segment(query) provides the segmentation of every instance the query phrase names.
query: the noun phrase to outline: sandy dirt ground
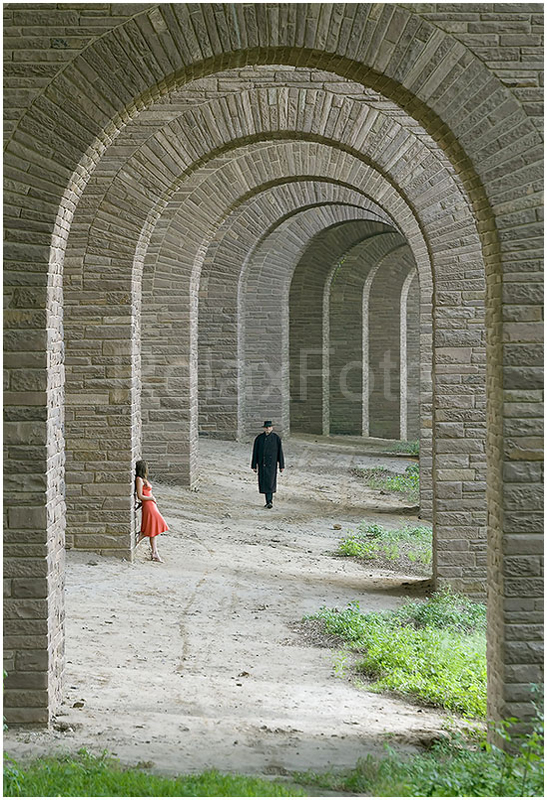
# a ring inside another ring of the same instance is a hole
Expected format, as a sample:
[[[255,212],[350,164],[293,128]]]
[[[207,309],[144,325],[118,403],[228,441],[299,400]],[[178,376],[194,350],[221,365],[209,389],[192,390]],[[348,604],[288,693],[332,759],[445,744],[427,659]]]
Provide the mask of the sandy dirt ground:
[[[284,442],[288,466],[280,480],[273,510],[266,510],[249,466],[250,444],[200,440],[202,478],[197,492],[152,482],[156,499],[171,528],[158,542],[165,564],[150,562],[148,542],[140,544],[134,563],[120,562],[89,553],[68,552],[66,595],[66,666],[65,699],[52,731],[6,731],[4,748],[18,758],[85,747],[95,754],[106,748],[128,766],[146,762],[150,770],[168,775],[214,767],[222,771],[281,776],[292,770],[320,770],[353,766],[365,753],[381,753],[385,742],[411,747],[426,743],[443,730],[444,714],[416,704],[359,689],[333,668],[341,653],[310,644],[292,624],[326,606],[342,608],[357,600],[362,610],[392,609],[419,593],[420,582],[414,577],[390,573],[334,556],[338,540],[363,519],[393,527],[417,520],[402,509],[400,499],[363,488],[363,481],[350,475],[350,467],[386,464],[401,472],[409,462],[403,458],[363,455],[363,443],[301,437]]]

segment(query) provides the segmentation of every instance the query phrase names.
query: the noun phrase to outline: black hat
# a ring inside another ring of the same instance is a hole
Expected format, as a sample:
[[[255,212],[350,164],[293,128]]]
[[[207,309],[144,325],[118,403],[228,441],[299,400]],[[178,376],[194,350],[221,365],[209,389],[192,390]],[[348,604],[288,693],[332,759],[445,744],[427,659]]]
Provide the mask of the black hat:
[[[263,426],[264,428],[268,427],[272,427],[273,424],[271,420],[265,420]]]

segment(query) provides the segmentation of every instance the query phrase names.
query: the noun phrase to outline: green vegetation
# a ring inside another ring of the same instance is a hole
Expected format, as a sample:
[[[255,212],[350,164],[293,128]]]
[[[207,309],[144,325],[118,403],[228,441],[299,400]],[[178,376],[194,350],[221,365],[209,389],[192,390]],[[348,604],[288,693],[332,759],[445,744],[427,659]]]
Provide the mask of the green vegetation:
[[[148,774],[136,769],[123,769],[116,760],[104,753],[98,758],[81,749],[77,757],[71,756],[40,759],[23,768],[10,758],[4,763],[4,797],[41,797],[59,796],[66,797],[98,797],[102,796],[129,797],[161,797],[165,796],[184,797],[225,797],[304,796],[305,792],[297,788],[251,777],[233,775],[223,775],[215,771],[208,771],[200,774],[182,776],[174,779]]]
[[[338,547],[338,554],[366,560],[372,560],[381,558],[393,561],[399,560],[404,556],[413,562],[418,562],[426,566],[430,564],[432,559],[432,528],[423,525],[417,526],[407,526],[393,530],[388,530],[380,525],[361,522],[356,532],[351,532],[349,536],[340,540]]]
[[[357,604],[351,604],[343,611],[323,608],[315,617],[324,621],[325,632],[342,637],[351,650],[362,654],[355,666],[356,671],[364,674],[375,681],[367,688],[377,691],[391,690],[415,697],[424,702],[473,717],[484,717],[486,713],[486,642],[485,637],[486,615],[485,607],[444,589],[424,602],[409,602],[396,611],[361,613]]]
[[[533,731],[526,736],[510,739],[507,724],[500,729],[502,737],[511,741],[510,751],[503,751],[481,740],[472,744],[460,735],[438,741],[424,754],[404,757],[387,748],[386,757],[368,756],[360,760],[353,770],[319,773],[294,773],[292,786],[241,776],[224,776],[214,771],[174,779],[151,775],[136,769],[124,770],[106,753],[97,758],[82,750],[76,758],[70,756],[37,760],[27,768],[22,768],[8,757],[4,769],[4,796],[20,796],[70,796],[94,797],[107,796],[146,797],[176,796],[180,797],[235,796],[246,797],[309,796],[310,792],[302,786],[377,796],[518,797],[543,796],[543,721],[538,717]]]
[[[387,757],[381,758],[370,756],[360,760],[355,769],[343,772],[318,774],[309,773],[292,776],[300,782],[339,792],[365,793],[377,797],[413,796],[418,797],[543,797],[543,723],[539,719],[535,730],[529,735],[518,740],[512,739],[513,755],[483,742],[473,747],[460,736],[436,742],[426,754],[405,758],[389,750]]]
[[[402,441],[395,440],[391,444],[387,445],[384,452],[389,453],[397,453],[413,455],[419,455],[419,451],[420,447],[419,440],[407,441]]]
[[[363,478],[370,488],[393,492],[404,495],[408,502],[417,504],[419,501],[419,464],[412,464],[407,466],[404,473],[397,473],[392,471],[386,467],[373,467],[367,468],[355,467],[351,469],[351,473],[357,477]]]

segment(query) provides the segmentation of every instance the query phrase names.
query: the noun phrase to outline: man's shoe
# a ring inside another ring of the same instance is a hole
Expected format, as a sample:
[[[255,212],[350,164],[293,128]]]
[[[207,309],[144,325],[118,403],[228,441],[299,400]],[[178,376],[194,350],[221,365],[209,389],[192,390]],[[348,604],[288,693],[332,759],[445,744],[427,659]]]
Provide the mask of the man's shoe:
[[[269,502],[271,503],[268,503],[266,507],[269,509],[271,509],[273,507],[273,503]]]

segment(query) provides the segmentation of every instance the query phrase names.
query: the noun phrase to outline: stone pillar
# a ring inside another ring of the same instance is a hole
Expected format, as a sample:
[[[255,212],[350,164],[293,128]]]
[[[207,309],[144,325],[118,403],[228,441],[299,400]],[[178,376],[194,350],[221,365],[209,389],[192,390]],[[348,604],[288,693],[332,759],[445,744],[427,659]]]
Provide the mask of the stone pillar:
[[[401,294],[404,283],[410,269],[415,269],[411,253],[407,248],[385,259],[373,276],[370,288],[368,316],[368,347],[369,417],[369,433],[371,437],[401,439],[401,414],[400,406],[401,398],[400,376],[401,372]]]
[[[136,457],[140,457],[139,352],[140,347],[138,302],[140,284],[134,285],[131,265],[115,264],[113,259],[89,255],[84,258],[80,291],[72,284],[65,315],[67,380],[66,385],[67,521],[67,546],[122,558],[132,559],[135,535],[134,492],[134,465]]]
[[[406,278],[401,293],[400,322],[401,338],[400,349],[401,353],[400,412],[401,417],[400,434],[401,439],[407,441],[419,440],[420,434],[420,370],[419,287],[418,276],[416,272],[409,272]]]
[[[353,268],[346,269],[343,259],[335,268],[331,283],[329,318],[330,342],[330,433],[337,435],[362,435],[362,396],[363,392],[362,361],[362,295],[363,273],[368,271],[369,265],[362,259]]]
[[[4,715],[7,723],[31,726],[48,723],[61,702],[64,644],[64,552],[65,522],[63,430],[63,384],[64,380],[61,282],[62,254],[51,250],[48,237],[38,244],[36,235],[31,244],[7,242],[5,249],[4,367],[6,372],[4,399],[4,491],[4,665],[7,675],[4,685]],[[46,265],[51,254],[49,273],[25,272],[20,265],[41,255]],[[40,274],[45,279],[42,286],[35,284]]]

